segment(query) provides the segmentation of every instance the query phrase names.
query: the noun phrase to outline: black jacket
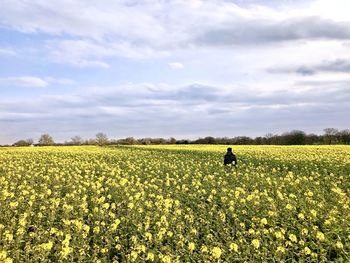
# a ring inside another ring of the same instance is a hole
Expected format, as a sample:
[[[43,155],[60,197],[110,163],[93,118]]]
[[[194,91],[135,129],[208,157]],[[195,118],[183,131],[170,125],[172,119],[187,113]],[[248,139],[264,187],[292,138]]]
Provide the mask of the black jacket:
[[[237,160],[236,155],[231,152],[229,152],[225,154],[224,159],[224,165],[230,164],[234,162],[236,166],[237,162]]]

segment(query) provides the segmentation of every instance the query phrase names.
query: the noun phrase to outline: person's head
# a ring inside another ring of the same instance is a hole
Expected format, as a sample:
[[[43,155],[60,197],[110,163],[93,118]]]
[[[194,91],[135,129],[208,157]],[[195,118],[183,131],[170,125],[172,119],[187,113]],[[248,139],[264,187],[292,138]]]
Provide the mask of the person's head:
[[[232,148],[230,147],[228,147],[227,150],[227,152],[232,152]]]

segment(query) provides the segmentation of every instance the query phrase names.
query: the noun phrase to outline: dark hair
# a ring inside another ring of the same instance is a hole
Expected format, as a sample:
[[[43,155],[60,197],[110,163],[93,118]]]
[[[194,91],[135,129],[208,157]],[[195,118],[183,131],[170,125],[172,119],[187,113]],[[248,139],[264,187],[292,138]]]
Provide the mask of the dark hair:
[[[232,152],[232,148],[230,147],[228,147],[227,150],[227,152]]]

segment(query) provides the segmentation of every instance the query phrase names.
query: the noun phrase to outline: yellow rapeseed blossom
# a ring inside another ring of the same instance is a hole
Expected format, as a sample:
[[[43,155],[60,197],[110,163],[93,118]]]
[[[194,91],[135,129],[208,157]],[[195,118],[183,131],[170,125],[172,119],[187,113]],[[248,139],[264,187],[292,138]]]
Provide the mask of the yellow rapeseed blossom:
[[[325,237],[323,233],[321,232],[317,232],[316,237],[318,240],[323,241],[325,240]]]
[[[155,257],[153,253],[152,252],[148,252],[147,255],[146,260],[152,261],[153,262]]]
[[[204,245],[202,245],[201,248],[201,252],[203,253],[207,253],[208,251],[208,247]]]
[[[315,218],[317,215],[317,211],[313,209],[310,211],[310,212],[313,217]]]
[[[222,251],[219,247],[214,247],[211,251],[211,256],[212,254],[213,258],[217,259],[221,257]]]
[[[278,246],[276,251],[279,253],[283,253],[281,254],[285,253],[285,248],[282,246]]]
[[[287,210],[292,210],[293,208],[294,207],[290,204],[287,204],[286,207]]]
[[[306,235],[307,235],[309,231],[307,230],[309,229],[303,228],[301,232],[301,234],[305,236]]]
[[[276,232],[275,233],[275,237],[278,239],[284,239],[284,234],[283,236],[282,232],[278,231]]]
[[[195,248],[195,243],[191,242],[188,244],[188,248],[190,252],[191,251],[192,252]]]
[[[336,243],[336,247],[340,249],[343,249],[343,245],[342,242],[338,241]]]
[[[298,216],[298,217],[300,220],[304,220],[305,218],[304,214],[303,213],[299,213]]]
[[[230,243],[230,250],[234,252],[238,252],[238,245],[235,243]]]
[[[303,250],[304,254],[306,255],[310,255],[311,254],[311,250],[307,247],[306,246]]]
[[[262,225],[266,225],[267,223],[267,219],[266,218],[262,218],[260,221],[261,226]]]
[[[62,261],[97,262],[126,260],[132,262],[180,262],[184,261],[209,262],[257,262],[264,261],[279,262],[297,254],[300,262],[337,261],[341,258],[345,259],[350,238],[348,231],[350,197],[346,187],[350,182],[345,168],[350,164],[350,147],[340,145],[322,146],[248,146],[234,145],[240,168],[229,171],[223,168],[222,159],[227,146],[223,145],[139,145],[99,147],[93,146],[49,147],[0,147],[0,202],[1,206],[0,221],[0,262],[19,262],[25,260],[30,252],[32,262]],[[337,237],[331,245],[326,238],[333,237],[335,232]],[[335,258],[329,252],[330,246],[336,250]]]
[[[293,234],[289,234],[289,236],[288,236],[291,241],[293,242],[297,242],[297,237]]]
[[[260,241],[257,239],[253,239],[252,242],[251,242],[255,249],[258,249],[260,246]]]
[[[162,257],[162,262],[165,263],[171,263],[171,257],[168,255],[166,255]]]
[[[0,260],[3,260],[7,258],[7,252],[3,250],[1,250],[0,253]]]

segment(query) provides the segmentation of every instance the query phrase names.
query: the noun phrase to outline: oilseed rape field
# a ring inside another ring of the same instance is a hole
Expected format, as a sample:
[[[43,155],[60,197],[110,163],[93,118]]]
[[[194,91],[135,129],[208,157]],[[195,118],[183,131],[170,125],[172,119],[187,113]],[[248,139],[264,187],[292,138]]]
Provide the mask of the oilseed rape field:
[[[60,147],[0,148],[0,262],[205,262],[350,262],[350,146],[303,146],[289,147],[267,146],[233,146],[238,158],[238,169],[224,170],[223,157],[227,146],[182,145],[98,147],[90,146]]]

